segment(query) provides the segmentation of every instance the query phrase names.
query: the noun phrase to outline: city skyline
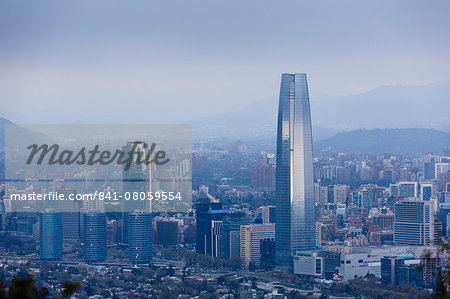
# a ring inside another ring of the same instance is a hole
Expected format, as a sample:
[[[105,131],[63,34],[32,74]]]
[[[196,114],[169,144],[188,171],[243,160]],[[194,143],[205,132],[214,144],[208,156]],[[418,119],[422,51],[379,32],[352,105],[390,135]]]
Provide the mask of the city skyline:
[[[372,2],[356,0],[308,2],[292,0],[279,1],[137,0],[131,3],[122,0],[32,1],[0,1],[0,285],[0,298],[124,298],[281,299],[326,298],[448,298],[450,294],[450,38],[449,0]]]
[[[214,294],[217,290],[233,297],[251,296],[259,298],[283,298],[283,294],[299,294],[290,287],[283,286],[287,279],[289,284],[306,288],[305,293],[314,292],[321,296],[331,293],[341,296],[354,296],[359,292],[407,294],[425,298],[440,291],[438,271],[446,271],[448,266],[440,245],[450,237],[450,152],[448,148],[443,155],[356,154],[341,152],[320,153],[312,159],[312,150],[302,153],[311,146],[311,136],[307,103],[307,82],[305,74],[283,74],[280,89],[281,112],[287,112],[288,118],[280,117],[280,123],[295,130],[282,130],[290,163],[291,154],[299,160],[307,159],[311,162],[309,176],[293,163],[294,174],[314,184],[314,196],[311,201],[316,208],[306,216],[315,215],[315,226],[311,227],[309,236],[303,232],[302,194],[295,196],[301,204],[293,204],[288,214],[295,217],[288,218],[279,207],[277,185],[292,181],[285,178],[276,182],[279,153],[262,151],[260,146],[250,149],[245,142],[237,140],[229,150],[217,144],[206,142],[194,148],[191,162],[183,160],[176,174],[192,168],[194,204],[191,211],[177,212],[129,213],[130,221],[125,221],[116,213],[91,213],[88,207],[80,210],[80,217],[73,217],[75,213],[39,213],[27,207],[13,212],[8,205],[0,208],[1,232],[0,257],[7,266],[3,271],[6,283],[13,285],[19,267],[32,276],[40,288],[53,288],[68,278],[81,284],[77,294],[127,297],[131,292],[141,297],[170,298],[163,286],[170,288],[173,294]],[[289,231],[288,241],[313,241],[309,250],[287,249],[285,257],[288,267],[280,267],[280,256],[276,227],[280,223],[300,226]],[[80,184],[71,189],[50,185],[41,189],[33,183],[42,173],[24,172],[24,183],[15,192],[46,192],[53,189],[66,194],[83,193]],[[128,174],[119,169],[124,180],[132,180],[145,171],[131,167]],[[124,190],[138,192],[147,186],[121,184]],[[123,230],[129,231],[128,245],[123,242]],[[251,285],[240,277],[253,276]],[[4,198],[9,198],[9,189],[4,189]],[[306,189],[294,179],[295,186]],[[52,296],[59,291],[50,289]],[[363,285],[355,290],[355,283]],[[111,190],[107,184],[104,190]]]

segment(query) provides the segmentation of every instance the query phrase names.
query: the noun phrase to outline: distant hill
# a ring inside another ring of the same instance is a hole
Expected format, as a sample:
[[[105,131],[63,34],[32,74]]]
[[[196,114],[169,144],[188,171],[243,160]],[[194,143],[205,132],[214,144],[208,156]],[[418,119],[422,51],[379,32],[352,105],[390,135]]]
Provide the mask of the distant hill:
[[[363,93],[345,96],[330,96],[310,97],[313,131],[313,137],[316,141],[330,137],[337,133],[363,128],[369,129],[380,128],[431,128],[450,132],[450,82],[439,82],[420,86],[382,86]],[[194,138],[202,139],[212,136],[248,140],[275,138],[278,107],[278,99],[273,98],[253,103],[240,111],[221,114],[192,120]]]
[[[381,86],[360,94],[341,96],[324,96],[312,98],[311,105],[313,124],[325,127],[356,129],[364,128],[368,129],[377,128],[431,128],[446,131],[450,131],[450,89],[450,82],[446,81],[417,86],[413,85]]]
[[[445,149],[450,148],[450,133],[431,129],[374,129],[372,130],[361,130],[339,133],[329,138],[315,142],[314,147],[316,154],[323,152],[367,153],[382,154],[386,153],[399,154],[423,154],[430,153],[441,154]]]
[[[10,121],[4,118],[0,118],[0,182],[3,182],[5,178],[5,149],[6,127],[9,125],[14,125],[14,137],[18,136],[17,137],[25,143],[20,145],[20,147],[25,148],[29,145],[33,143],[42,144],[49,144],[53,143],[52,139],[45,134],[33,131],[28,128],[17,125]]]
[[[332,136],[337,133],[359,129],[390,128],[430,128],[450,132],[450,81],[432,83],[424,85],[411,85],[381,86],[363,93],[341,96],[315,96],[321,90],[311,90],[311,109],[314,140],[318,141]],[[204,140],[210,137],[232,140],[254,141],[275,138],[278,109],[278,98],[274,96],[250,104],[241,110],[191,119],[188,123],[192,124],[194,141]],[[64,111],[45,110],[28,115],[18,113],[11,115],[3,115],[19,123],[46,123],[50,120],[54,123],[146,123],[150,119],[137,115],[133,115],[128,118],[118,117],[111,114],[99,116],[94,119],[81,114]],[[161,109],[159,114],[168,120],[173,119],[171,114]],[[190,111],[185,111],[184,115],[190,115]]]
[[[5,176],[5,125],[9,124],[13,124],[12,122],[4,118],[0,118],[0,183],[4,182]]]
[[[247,140],[254,139],[269,138],[275,136],[276,132],[276,121],[278,109],[278,100],[269,100],[259,101],[251,104],[239,111],[220,114],[194,119],[191,121],[193,129],[193,138],[200,140],[210,137],[219,137],[235,139],[242,139]]]
[[[276,138],[276,126],[278,114],[278,99],[266,100],[256,102],[249,105],[240,111],[220,114],[212,116],[195,119],[191,121],[193,128],[193,137],[197,140],[201,140],[210,137],[219,137],[233,139],[240,139],[249,141],[262,140]],[[337,130],[331,127],[327,128],[313,125],[313,134],[315,140],[323,139],[334,135],[343,130]]]
[[[5,125],[12,124],[13,124],[12,122],[4,118],[0,118],[0,151],[3,151],[5,143]]]
[[[33,131],[26,127],[21,125],[16,124],[5,118],[0,118],[0,152],[3,152],[5,148],[6,126],[9,125],[14,125],[14,130],[15,136],[19,137],[26,142],[26,145],[29,145],[29,142],[34,141],[32,142],[42,144],[45,143],[49,143],[53,140],[48,136],[42,133]]]

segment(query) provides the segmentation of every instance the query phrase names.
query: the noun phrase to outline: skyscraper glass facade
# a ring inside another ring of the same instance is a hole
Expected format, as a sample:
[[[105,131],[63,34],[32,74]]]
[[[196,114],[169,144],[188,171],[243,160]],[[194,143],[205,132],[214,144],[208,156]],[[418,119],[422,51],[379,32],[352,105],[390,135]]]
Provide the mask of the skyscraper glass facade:
[[[106,259],[107,252],[106,235],[107,226],[106,221],[106,213],[86,213],[83,215],[84,231],[84,258],[86,263],[91,263],[103,261]]]
[[[40,255],[41,259],[48,260],[59,260],[62,256],[63,239],[62,224],[62,213],[39,213],[40,225]]]
[[[152,258],[152,218],[150,213],[129,213],[129,256],[131,264],[147,264],[151,262]]]
[[[138,157],[142,162],[148,153],[143,142],[137,141],[133,142],[128,142],[127,145],[122,148],[123,152],[128,153],[133,153],[132,160],[133,162],[128,170],[125,169],[126,165],[124,163],[122,172],[123,182],[123,197],[125,193],[132,194],[134,193],[139,194],[151,191],[151,167],[144,163],[137,163]],[[121,239],[121,243],[129,243],[129,228],[130,226],[128,222],[130,218],[128,211],[138,211],[147,213],[151,212],[151,202],[147,200],[148,201],[122,201],[122,214],[123,226]]]
[[[240,255],[240,225],[246,225],[250,223],[250,219],[245,217],[245,213],[241,212],[237,212],[228,214],[223,220],[221,250],[221,257],[228,259]]]
[[[213,202],[207,198],[199,198],[196,204],[196,249],[197,253],[206,254],[211,254],[211,242],[210,240],[211,236],[210,232],[211,226],[211,215],[209,212],[212,210],[218,210],[222,208],[222,203],[218,202]]]
[[[423,245],[431,245],[434,237],[434,224],[433,209],[430,201],[412,200],[402,200],[396,202],[394,212],[395,217],[394,220],[394,243],[397,245],[414,245],[418,246]]]
[[[300,73],[298,74],[282,74],[280,91],[277,136],[276,179],[276,260],[277,266],[292,268],[293,256],[297,250],[309,250],[315,248],[315,222],[313,180],[312,137],[309,97],[306,74]]]

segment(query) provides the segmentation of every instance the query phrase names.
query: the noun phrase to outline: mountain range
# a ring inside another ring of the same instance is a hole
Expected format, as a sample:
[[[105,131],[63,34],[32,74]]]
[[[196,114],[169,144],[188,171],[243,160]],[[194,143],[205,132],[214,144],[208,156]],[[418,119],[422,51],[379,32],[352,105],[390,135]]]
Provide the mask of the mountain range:
[[[362,129],[387,128],[431,128],[450,132],[450,82],[438,82],[420,86],[411,85],[405,86],[382,86],[363,93],[345,96],[328,96],[312,97],[310,101],[312,118],[314,140],[321,140],[341,132]],[[263,139],[276,135],[276,123],[278,102],[276,98],[253,103],[239,111],[211,116],[192,120],[194,137],[200,139],[216,136],[247,140]]]
[[[313,136],[316,152],[331,151],[385,153],[421,153],[434,152],[438,153],[449,147],[450,132],[450,82],[438,82],[420,86],[382,86],[363,93],[345,96],[328,96],[312,97],[310,101],[313,126]],[[270,143],[275,142],[278,99],[272,99],[253,103],[239,111],[220,114],[191,120],[194,141],[199,141],[211,138],[219,138],[230,141],[240,139],[246,142],[256,143],[261,142]],[[0,117],[0,147],[4,147],[4,125],[12,122]]]
[[[359,153],[386,154],[384,153],[408,155],[421,155],[429,153],[441,154],[446,150],[450,149],[450,132],[438,131],[438,130],[422,128],[411,128],[381,129],[362,129],[338,133],[330,137],[323,139],[314,141],[314,149],[315,155],[332,152]],[[255,150],[275,151],[275,135],[268,137],[261,135],[259,140],[248,140],[250,146]],[[49,143],[48,137],[40,133],[33,132],[26,128],[22,128],[18,127],[17,133],[22,135],[21,139],[37,140],[41,140],[41,143]],[[0,117],[0,168],[3,169],[3,157],[5,145],[5,125],[14,123],[6,119]]]
[[[332,152],[359,153],[386,154],[384,153],[407,155],[422,155],[430,153],[438,154],[442,154],[446,149],[450,149],[450,132],[439,131],[432,129],[411,128],[407,129],[384,129],[358,130],[339,133],[331,137],[314,142],[314,150],[316,154]]]

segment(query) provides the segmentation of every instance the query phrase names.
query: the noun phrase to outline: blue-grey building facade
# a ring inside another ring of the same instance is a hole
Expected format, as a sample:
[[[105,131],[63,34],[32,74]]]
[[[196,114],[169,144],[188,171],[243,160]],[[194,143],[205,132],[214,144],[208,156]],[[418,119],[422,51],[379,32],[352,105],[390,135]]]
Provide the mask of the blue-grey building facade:
[[[135,264],[147,264],[151,263],[152,257],[152,218],[151,213],[129,213],[129,218],[128,222],[129,226],[128,233],[129,231],[129,255],[130,263]]]
[[[306,74],[301,73],[295,74],[282,74],[280,91],[277,136],[276,173],[276,235],[275,240],[276,246],[276,263],[278,267],[292,269],[294,255],[296,251],[315,249],[315,221],[313,179],[312,132],[309,96]]]
[[[40,258],[44,260],[58,260],[62,257],[63,245],[62,218],[62,213],[52,212],[46,213],[39,213],[40,247]]]
[[[144,159],[147,154],[147,150],[144,146],[144,142],[138,141],[134,141],[128,142],[126,146],[122,147],[123,152],[128,153],[133,152],[132,159],[133,163],[131,163],[130,168],[126,170],[126,164],[123,164],[122,175],[123,179],[122,183],[123,191],[122,195],[124,199],[127,192],[131,196],[143,193],[147,194],[147,192],[151,191],[151,168],[146,163],[137,163],[137,158]],[[132,201],[134,200],[126,201],[122,200],[122,219],[123,223],[122,232],[120,243],[129,244],[129,211],[139,211],[149,213],[151,212],[151,201]]]
[[[424,201],[416,199],[399,200],[395,203],[394,214],[394,243],[397,245],[410,245],[421,246],[432,245],[434,240],[434,210],[431,201]]]
[[[107,232],[106,213],[84,213],[83,216],[84,258],[86,263],[91,263],[100,262],[105,260],[107,255],[107,249],[106,236]]]

